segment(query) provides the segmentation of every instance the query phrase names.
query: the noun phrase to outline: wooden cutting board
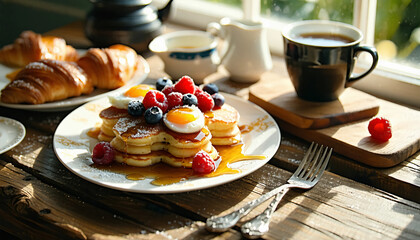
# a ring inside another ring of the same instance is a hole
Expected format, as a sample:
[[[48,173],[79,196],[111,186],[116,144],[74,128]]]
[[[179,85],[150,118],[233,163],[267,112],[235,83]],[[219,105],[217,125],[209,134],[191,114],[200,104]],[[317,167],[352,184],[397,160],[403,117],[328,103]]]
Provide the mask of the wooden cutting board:
[[[394,166],[405,160],[420,149],[420,111],[415,110],[380,99],[371,100],[372,96],[361,94],[361,92],[351,88],[344,91],[349,99],[367,99],[362,101],[357,101],[350,103],[359,106],[352,106],[350,111],[340,111],[335,116],[333,109],[337,109],[333,103],[328,111],[328,103],[324,106],[317,106],[321,103],[310,103],[296,98],[289,79],[277,78],[270,76],[271,81],[261,80],[250,88],[249,99],[280,119],[279,124],[281,129],[298,136],[308,141],[314,141],[334,148],[334,151],[343,155],[370,166],[383,168]],[[376,116],[385,117],[391,121],[393,135],[390,140],[384,143],[378,143],[371,138],[367,128],[370,118],[363,118],[362,116],[372,115],[377,104],[379,111]],[[328,127],[320,129],[310,129],[318,119],[322,119],[326,116],[328,124],[320,124]],[[349,109],[347,104],[342,104],[343,109]],[[354,119],[355,115],[360,117],[359,120]],[[344,119],[338,121],[334,118]],[[305,123],[308,118],[310,123]],[[363,114],[359,112],[368,112]],[[313,108],[317,108],[316,112]],[[336,124],[341,121],[341,124]]]
[[[370,95],[352,88],[347,88],[343,93],[338,100],[329,102],[316,102],[306,101],[298,98],[291,82],[289,78],[280,78],[266,75],[258,83],[250,87],[249,100],[261,106],[273,115],[297,127],[301,128],[316,129],[328,127],[339,124],[356,121],[362,119],[369,118],[376,115],[379,110],[379,104],[376,98]]]

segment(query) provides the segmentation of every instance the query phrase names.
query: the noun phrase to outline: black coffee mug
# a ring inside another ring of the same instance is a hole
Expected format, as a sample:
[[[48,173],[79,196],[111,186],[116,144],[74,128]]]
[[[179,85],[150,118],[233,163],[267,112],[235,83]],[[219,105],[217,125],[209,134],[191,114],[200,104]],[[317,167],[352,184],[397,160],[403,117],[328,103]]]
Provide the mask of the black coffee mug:
[[[319,101],[323,102],[336,100],[344,90],[356,81],[364,77],[368,74],[376,67],[378,60],[378,55],[375,48],[368,46],[361,46],[360,43],[363,39],[363,35],[360,30],[353,26],[348,24],[338,22],[318,20],[310,20],[291,23],[283,31],[284,49],[286,64],[288,72],[297,94],[300,98],[311,101]],[[358,55],[363,51],[369,53],[373,60],[369,70],[357,75],[352,73]]]

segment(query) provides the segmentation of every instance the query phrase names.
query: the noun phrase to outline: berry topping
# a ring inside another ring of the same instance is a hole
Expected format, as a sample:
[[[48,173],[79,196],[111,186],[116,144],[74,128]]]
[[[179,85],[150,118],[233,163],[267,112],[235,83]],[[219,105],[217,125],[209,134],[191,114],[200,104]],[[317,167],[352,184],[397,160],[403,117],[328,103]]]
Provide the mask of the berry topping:
[[[173,84],[172,80],[168,78],[164,77],[163,78],[159,78],[156,83],[156,88],[158,91],[162,91],[163,90],[165,86],[172,86]]]
[[[195,92],[195,85],[193,79],[188,76],[184,76],[180,78],[178,82],[176,82],[174,86],[174,90],[183,94],[188,94],[186,93],[194,94]]]
[[[167,95],[168,103],[168,108],[169,110],[177,106],[183,105],[183,95],[181,93],[177,92],[173,92]]]
[[[145,110],[145,108],[142,102],[138,100],[131,100],[128,105],[128,109],[127,109],[129,114],[133,116],[141,116]]]
[[[168,85],[164,87],[162,91],[162,93],[166,95],[167,97],[170,93],[174,92],[174,85]]]
[[[161,109],[159,107],[155,106],[154,106],[147,109],[144,114],[145,119],[148,124],[155,124],[159,122],[162,118],[163,117],[163,113]]]
[[[98,142],[93,149],[92,156],[92,160],[95,164],[106,165],[111,164],[114,160],[114,151],[110,144],[111,143],[105,142]]]
[[[211,95],[212,95],[219,92],[219,90],[216,84],[212,83],[210,83],[205,85],[204,84],[203,90]]]
[[[194,172],[204,174],[213,172],[215,168],[215,164],[213,160],[211,159],[210,155],[206,152],[201,150],[197,153],[196,154],[193,159],[192,168]]]
[[[389,121],[386,119],[381,117],[377,117],[370,120],[368,127],[369,132],[373,138],[381,142],[384,142],[389,140],[392,136],[391,126]]]
[[[143,100],[143,104],[146,109],[150,108],[154,106],[158,107],[163,111],[161,112],[166,112],[168,108],[168,105],[166,96],[162,92],[155,90],[150,90],[145,96]]]
[[[189,106],[193,105],[197,106],[198,105],[198,101],[196,96],[192,94],[188,93],[188,94],[183,95],[182,99],[183,105],[189,105]]]
[[[211,95],[206,92],[203,92],[197,95],[198,104],[198,108],[203,112],[210,111],[214,106],[214,101]]]
[[[204,91],[198,86],[195,86],[195,91],[194,95],[196,96]]]
[[[223,95],[219,93],[216,93],[212,95],[212,97],[214,101],[214,109],[220,109],[223,105],[225,103],[225,99]]]

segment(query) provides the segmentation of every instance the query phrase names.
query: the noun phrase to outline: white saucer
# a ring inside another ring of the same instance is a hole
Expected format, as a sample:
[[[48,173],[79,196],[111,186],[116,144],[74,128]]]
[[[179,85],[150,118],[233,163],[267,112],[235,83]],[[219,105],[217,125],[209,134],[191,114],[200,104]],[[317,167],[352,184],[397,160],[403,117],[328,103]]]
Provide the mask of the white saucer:
[[[24,139],[26,132],[25,128],[22,123],[12,119],[0,116],[0,154],[1,154],[11,149],[17,145]]]

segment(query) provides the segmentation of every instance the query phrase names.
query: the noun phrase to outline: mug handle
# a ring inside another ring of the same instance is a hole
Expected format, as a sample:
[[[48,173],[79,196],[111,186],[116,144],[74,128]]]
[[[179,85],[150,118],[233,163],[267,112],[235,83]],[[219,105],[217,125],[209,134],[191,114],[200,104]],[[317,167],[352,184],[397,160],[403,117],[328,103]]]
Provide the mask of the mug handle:
[[[350,76],[350,77],[346,83],[346,87],[348,87],[356,81],[364,77],[370,73],[376,66],[378,62],[379,56],[378,58],[378,54],[375,48],[374,47],[366,46],[357,46],[354,51],[354,57],[357,57],[360,53],[364,51],[369,53],[372,57],[372,64],[368,70],[363,73],[359,74],[355,76]]]

